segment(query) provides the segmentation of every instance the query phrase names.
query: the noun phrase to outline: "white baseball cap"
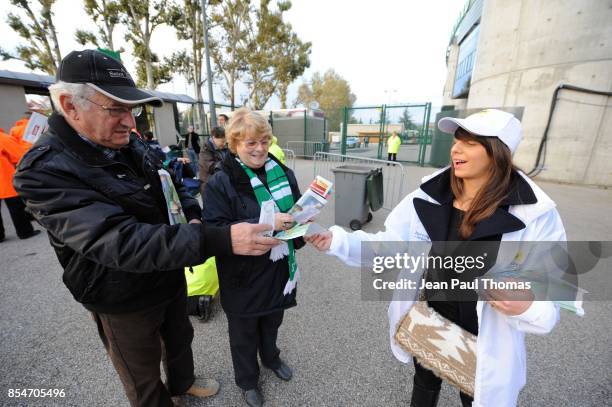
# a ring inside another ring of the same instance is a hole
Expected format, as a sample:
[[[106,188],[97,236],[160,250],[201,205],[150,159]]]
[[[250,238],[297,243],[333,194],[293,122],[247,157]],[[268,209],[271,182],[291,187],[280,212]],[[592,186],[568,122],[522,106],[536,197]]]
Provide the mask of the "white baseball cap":
[[[460,119],[448,117],[442,118],[438,123],[438,128],[442,131],[446,133],[454,134],[458,127],[460,127],[469,132],[475,135],[489,137],[496,137],[509,147],[510,151],[514,153],[522,138],[522,127],[520,121],[510,113],[495,109],[486,109],[471,115],[464,119]]]

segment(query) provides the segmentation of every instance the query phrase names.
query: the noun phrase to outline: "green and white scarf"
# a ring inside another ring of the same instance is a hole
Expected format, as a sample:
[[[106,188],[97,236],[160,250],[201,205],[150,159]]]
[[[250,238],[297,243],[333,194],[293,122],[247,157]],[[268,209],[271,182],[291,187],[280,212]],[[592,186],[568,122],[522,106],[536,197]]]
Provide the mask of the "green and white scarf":
[[[275,203],[275,208],[279,212],[285,213],[294,206],[294,201],[290,185],[286,175],[282,168],[273,160],[268,157],[265,164],[267,188],[259,179],[256,174],[237,157],[236,159],[249,177],[252,188],[261,209],[262,203],[271,200]],[[299,273],[295,257],[295,251],[293,241],[289,240],[273,248],[270,256],[271,260],[276,261],[288,255],[289,271],[289,279],[283,291],[284,296],[291,293],[295,287],[299,278]]]

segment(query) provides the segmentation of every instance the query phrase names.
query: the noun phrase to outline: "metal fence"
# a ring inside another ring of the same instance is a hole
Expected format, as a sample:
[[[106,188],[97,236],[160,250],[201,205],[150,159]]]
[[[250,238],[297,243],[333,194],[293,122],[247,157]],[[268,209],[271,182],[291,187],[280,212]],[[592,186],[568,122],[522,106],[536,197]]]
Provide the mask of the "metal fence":
[[[316,153],[321,152],[329,152],[329,143],[317,141],[287,141],[286,146],[287,149],[293,150],[294,156],[302,158],[310,158],[314,157]]]
[[[294,171],[295,171],[295,153],[293,150],[289,149],[281,149],[284,153],[285,157],[286,166],[290,168]]]
[[[361,164],[373,167],[381,167],[383,172],[384,203],[383,208],[390,210],[394,208],[404,197],[407,192],[405,190],[405,180],[407,179],[406,168],[401,163],[355,156],[337,154],[333,153],[317,152],[314,156],[314,176],[319,175],[331,180],[333,179],[332,169],[345,164]]]
[[[344,107],[340,131],[331,136],[331,140],[337,145],[341,154],[347,154],[347,149],[352,149],[351,154],[369,158],[382,159],[387,156],[388,139],[394,132],[400,137],[401,144],[397,153],[397,160],[406,163],[415,163],[423,167],[427,161],[431,143],[430,125],[431,103],[388,105],[353,107]]]

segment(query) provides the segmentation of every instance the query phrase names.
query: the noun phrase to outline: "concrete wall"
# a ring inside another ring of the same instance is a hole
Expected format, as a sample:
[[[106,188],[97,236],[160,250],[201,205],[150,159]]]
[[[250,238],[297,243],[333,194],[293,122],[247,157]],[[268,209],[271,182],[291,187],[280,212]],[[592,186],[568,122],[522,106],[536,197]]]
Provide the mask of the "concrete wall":
[[[25,95],[24,88],[20,86],[15,86],[0,84],[0,94],[3,96],[0,99],[0,127],[4,129],[7,134],[18,119],[24,118],[24,112],[28,111]]]
[[[471,109],[495,106],[524,107],[523,124],[524,138],[515,156],[516,164],[529,171],[535,163],[538,145],[545,129],[554,90],[562,83],[608,92],[612,90],[612,0],[587,1],[513,0],[486,0],[483,9],[477,55],[467,106]],[[612,103],[608,97],[561,90],[549,132],[545,168],[537,178],[572,183],[612,186]]]
[[[274,118],[273,123],[273,133],[278,139],[278,144],[283,148],[287,148],[287,142],[299,142],[310,141],[319,142],[324,141],[324,119],[313,117],[306,117],[306,132],[304,128],[304,116],[292,116],[294,117]],[[292,143],[288,148],[295,148],[296,144]]]
[[[154,135],[162,146],[165,146],[177,144],[176,138],[177,134],[177,130],[175,126],[173,107],[172,103],[166,103],[160,108],[154,108],[154,120],[155,124]]]

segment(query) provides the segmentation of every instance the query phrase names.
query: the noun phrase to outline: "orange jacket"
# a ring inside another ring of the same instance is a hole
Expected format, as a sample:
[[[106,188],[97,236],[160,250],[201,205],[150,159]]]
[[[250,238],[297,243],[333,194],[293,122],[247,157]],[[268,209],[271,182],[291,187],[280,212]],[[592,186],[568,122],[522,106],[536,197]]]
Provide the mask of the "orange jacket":
[[[10,198],[18,195],[13,186],[13,178],[15,171],[15,167],[25,152],[22,146],[11,137],[5,133],[1,132],[0,135],[0,199]]]
[[[23,118],[16,121],[14,126],[10,129],[9,135],[12,137],[19,139],[22,139],[23,135],[28,124],[29,119],[25,118]]]
[[[23,141],[23,136],[27,127],[29,119],[24,118],[17,121],[13,127],[11,128],[9,133],[10,137],[14,139],[18,144],[22,150],[20,158],[31,148],[32,144],[24,140]]]

